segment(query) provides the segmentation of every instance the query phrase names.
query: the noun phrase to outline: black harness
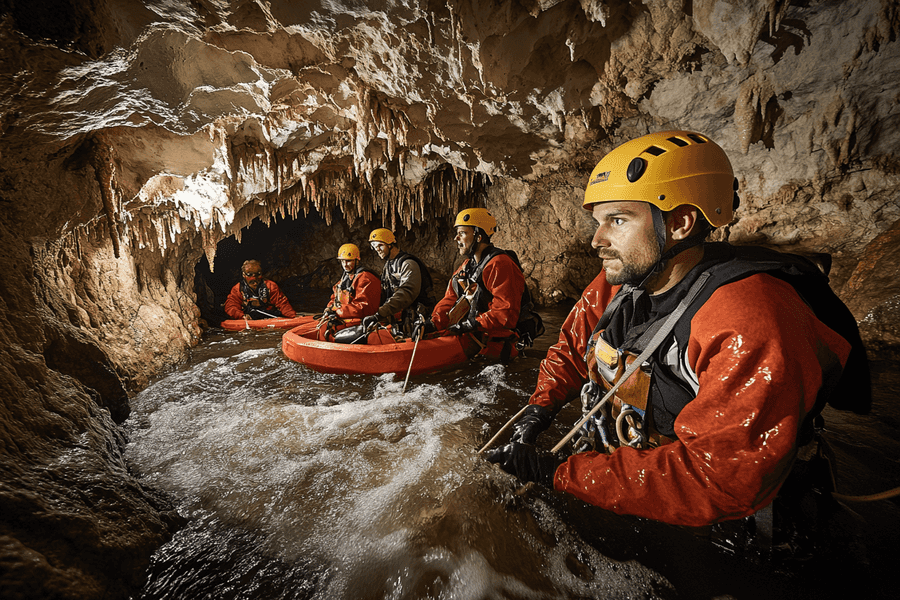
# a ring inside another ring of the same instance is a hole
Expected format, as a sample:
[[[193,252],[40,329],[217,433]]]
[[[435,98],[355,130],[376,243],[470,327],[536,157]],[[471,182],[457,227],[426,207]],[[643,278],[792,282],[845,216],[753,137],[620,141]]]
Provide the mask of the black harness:
[[[253,300],[258,300],[264,308],[268,308],[271,306],[269,300],[270,291],[265,281],[261,281],[254,291],[243,278],[240,283],[240,288],[243,302],[242,307],[246,313],[250,309],[259,307],[250,307],[249,302]]]
[[[652,370],[648,406],[652,411],[652,422],[658,432],[674,438],[674,421],[683,408],[695,398],[695,392],[679,365],[686,365],[691,319],[719,287],[758,273],[765,273],[788,282],[813,311],[816,317],[851,344],[851,352],[840,378],[831,385],[824,385],[815,405],[801,431],[802,436],[811,435],[812,421],[821,411],[826,403],[837,409],[864,414],[871,409],[871,380],[866,356],[855,318],[828,285],[828,278],[810,261],[800,256],[782,253],[758,247],[735,247],[725,243],[709,243],[704,245],[705,250],[702,262],[671,290],[657,296],[651,296],[641,289],[624,285],[610,303],[594,330],[592,340],[598,335],[612,347],[636,354],[642,352],[665,318],[685,296],[702,273],[709,273],[708,280],[666,339],[653,353],[648,361]],[[589,359],[594,350],[594,344],[589,344],[585,359]]]
[[[351,272],[344,272],[341,279],[336,286],[336,292],[347,291],[349,294],[349,298],[352,300],[355,295],[355,283],[358,275],[364,272],[369,272],[377,277],[377,274],[365,267],[360,266]]]
[[[470,305],[468,316],[472,319],[487,311],[493,298],[493,294],[485,287],[483,280],[483,271],[491,260],[502,254],[509,256],[522,273],[521,263],[515,251],[499,249],[491,245],[484,250],[480,261],[476,264],[474,260],[470,258],[467,262],[462,272],[451,279],[451,285],[458,298],[465,294],[465,289],[461,281],[476,283],[476,291]],[[544,330],[541,317],[534,311],[534,303],[529,289],[526,283],[521,297],[519,317],[514,330],[520,339],[519,346],[531,346],[535,338],[542,334]]]

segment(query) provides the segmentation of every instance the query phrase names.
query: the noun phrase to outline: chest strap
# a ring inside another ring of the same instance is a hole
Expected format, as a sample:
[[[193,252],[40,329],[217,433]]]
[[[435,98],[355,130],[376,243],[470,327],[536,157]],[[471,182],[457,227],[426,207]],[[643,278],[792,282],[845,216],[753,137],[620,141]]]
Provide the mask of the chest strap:
[[[553,453],[560,451],[580,429],[582,425],[604,406],[621,386],[653,353],[659,347],[675,326],[705,285],[710,276],[709,272],[703,272],[692,286],[673,312],[667,318],[661,327],[655,332],[644,350],[628,367],[619,379],[595,405],[589,412],[580,419],[568,434],[552,449]]]

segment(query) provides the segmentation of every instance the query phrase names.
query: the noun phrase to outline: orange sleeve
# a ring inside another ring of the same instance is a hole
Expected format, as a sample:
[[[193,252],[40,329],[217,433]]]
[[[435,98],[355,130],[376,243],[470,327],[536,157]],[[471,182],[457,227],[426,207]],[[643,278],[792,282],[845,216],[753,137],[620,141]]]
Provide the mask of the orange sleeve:
[[[500,254],[489,262],[484,268],[482,278],[485,287],[493,297],[489,304],[488,309],[477,317],[480,327],[490,335],[499,337],[508,336],[517,324],[521,307],[521,300],[525,285],[524,277],[520,269],[508,255]]]
[[[240,289],[240,282],[239,282],[233,286],[224,304],[224,310],[228,316],[236,320],[243,318],[243,298]]]
[[[582,296],[570,312],[560,330],[558,342],[549,349],[546,358],[541,362],[535,391],[528,402],[540,405],[556,413],[563,405],[577,395],[588,378],[588,374],[584,356],[592,332],[607,306],[620,287],[608,284],[605,277],[605,272],[601,271],[583,292]]]
[[[462,271],[470,259],[466,259],[453,274],[448,282],[445,294],[441,300],[437,303],[432,312],[431,319],[437,331],[446,329],[449,324],[449,312],[456,303],[458,297],[452,286],[452,282],[456,275]]]

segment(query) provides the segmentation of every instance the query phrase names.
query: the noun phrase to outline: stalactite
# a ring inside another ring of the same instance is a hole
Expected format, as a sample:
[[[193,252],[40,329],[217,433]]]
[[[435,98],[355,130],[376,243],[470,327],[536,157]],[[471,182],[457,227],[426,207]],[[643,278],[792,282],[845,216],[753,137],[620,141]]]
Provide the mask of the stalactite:
[[[115,178],[115,167],[113,159],[113,151],[110,145],[99,134],[94,136],[92,152],[92,162],[95,172],[97,181],[100,187],[102,201],[106,218],[109,225],[109,233],[116,259],[120,256],[119,240],[115,233],[115,209],[116,201]]]
[[[768,11],[768,25],[769,37],[773,37],[775,33],[780,29],[781,22],[787,11],[790,5],[790,0],[768,0],[767,13]]]

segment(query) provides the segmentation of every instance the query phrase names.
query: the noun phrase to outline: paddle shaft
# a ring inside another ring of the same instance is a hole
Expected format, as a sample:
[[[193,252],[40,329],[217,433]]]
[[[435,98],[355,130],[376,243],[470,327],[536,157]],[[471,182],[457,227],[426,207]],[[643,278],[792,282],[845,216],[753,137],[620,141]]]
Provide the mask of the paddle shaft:
[[[406,388],[408,383],[418,344],[422,337],[422,333],[420,332],[416,339],[408,370],[407,373],[403,388],[401,393],[405,393]]]
[[[528,405],[526,405],[503,426],[485,445],[477,454],[481,454],[491,447],[501,435],[513,425],[525,412]]]

